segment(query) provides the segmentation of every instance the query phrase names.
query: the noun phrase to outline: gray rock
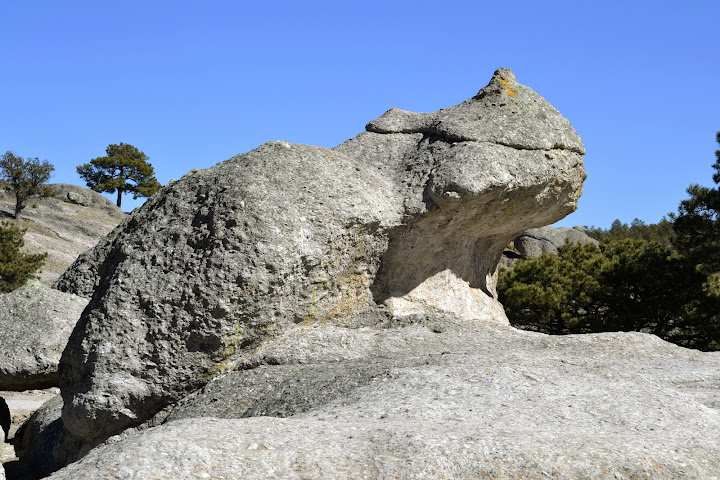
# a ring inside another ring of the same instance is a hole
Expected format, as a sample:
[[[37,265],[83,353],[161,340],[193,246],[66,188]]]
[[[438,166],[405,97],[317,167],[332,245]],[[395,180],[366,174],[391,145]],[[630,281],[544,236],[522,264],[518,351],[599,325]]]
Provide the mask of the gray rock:
[[[75,192],[68,192],[66,196],[67,200],[73,203],[80,205],[85,206],[89,205],[89,202],[87,198],[83,195],[79,194]]]
[[[74,326],[88,302],[85,298],[51,289],[37,280],[31,279],[23,286],[9,293],[0,295],[0,390],[20,390],[39,389],[58,386],[58,365],[61,355]]]
[[[511,249],[505,249],[502,254],[502,256],[498,265],[498,269],[513,269],[515,265],[518,261],[522,260],[522,256],[518,253]]]
[[[53,474],[52,479],[135,478],[397,478],[420,479],[449,478],[583,478],[712,479],[720,475],[720,422],[718,396],[720,353],[704,353],[680,348],[647,334],[634,333],[552,336],[515,330],[508,326],[477,323],[469,326],[464,319],[428,317],[425,321],[389,329],[350,329],[328,326],[299,326],[272,341],[256,355],[293,364],[269,365],[221,376],[171,414],[163,425],[132,433],[91,451],[86,457]],[[345,360],[341,360],[341,338],[346,338]],[[323,402],[322,391],[330,392]]]
[[[60,417],[63,403],[59,395],[45,403],[31,415],[18,432],[15,443],[19,452],[19,456],[33,471],[37,478],[44,478],[57,469],[54,459],[53,450],[62,433],[62,421]]]
[[[495,270],[503,248],[521,231],[558,220],[575,209],[585,175],[582,162],[582,144],[568,122],[540,96],[517,83],[509,70],[499,70],[477,97],[431,115],[392,111],[368,125],[368,131],[331,150],[274,141],[205,170],[192,172],[162,189],[91,251],[81,256],[55,284],[58,289],[93,298],[71,335],[60,365],[64,425],[68,443],[94,444],[125,429],[138,426],[252,354],[274,338],[303,324],[354,326],[393,321],[428,312],[449,312],[468,323],[508,323],[501,306],[495,298]]]
[[[87,188],[75,185],[67,184],[52,184],[51,186],[56,192],[54,198],[75,204],[87,207],[92,207],[104,210],[107,214],[121,219],[125,218],[125,213],[111,201],[99,193]],[[57,204],[48,199],[41,199],[40,202],[48,206],[54,206]]]
[[[547,254],[558,255],[558,249],[564,245],[567,240],[571,243],[592,244],[599,246],[599,242],[577,228],[560,227],[556,228],[549,226],[544,227],[529,229],[516,238],[514,242],[514,246],[523,258],[530,258],[537,257],[542,254]]]

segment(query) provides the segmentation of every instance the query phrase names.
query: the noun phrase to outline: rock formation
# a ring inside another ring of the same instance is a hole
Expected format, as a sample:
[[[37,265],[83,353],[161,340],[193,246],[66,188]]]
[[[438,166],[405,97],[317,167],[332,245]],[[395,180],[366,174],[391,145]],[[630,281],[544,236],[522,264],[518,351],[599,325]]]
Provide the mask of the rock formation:
[[[558,220],[575,209],[584,178],[582,142],[566,119],[532,90],[517,83],[509,70],[500,70],[476,96],[456,106],[427,115],[393,109],[367,126],[368,131],[332,150],[274,141],[205,170],[194,171],[164,188],[91,251],[81,256],[56,284],[57,289],[91,298],[72,335],[60,363],[65,445],[91,446],[125,429],[138,426],[261,348],[266,341],[306,323],[349,327],[387,325],[411,314],[448,312],[468,323],[508,323],[495,296],[495,269],[503,247],[521,231]]]
[[[58,365],[62,352],[73,329],[89,300],[77,296],[51,289],[37,280],[29,280],[25,285],[9,293],[0,296],[0,390],[23,390],[47,388],[58,385]]]
[[[567,240],[572,243],[593,244],[599,247],[599,242],[578,229],[565,227],[554,228],[549,226],[530,229],[524,232],[514,240],[514,246],[523,258],[529,258],[536,257],[544,253],[558,255],[558,249],[564,245]]]

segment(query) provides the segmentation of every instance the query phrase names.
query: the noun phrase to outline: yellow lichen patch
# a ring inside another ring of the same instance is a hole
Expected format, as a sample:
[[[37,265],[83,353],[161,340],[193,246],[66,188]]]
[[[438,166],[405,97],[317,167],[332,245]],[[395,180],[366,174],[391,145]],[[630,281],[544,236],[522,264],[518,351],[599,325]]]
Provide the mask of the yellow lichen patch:
[[[509,81],[503,78],[499,78],[498,80],[500,81],[505,88],[504,91],[505,94],[510,97],[513,98],[517,97],[517,91],[515,91],[509,83]]]

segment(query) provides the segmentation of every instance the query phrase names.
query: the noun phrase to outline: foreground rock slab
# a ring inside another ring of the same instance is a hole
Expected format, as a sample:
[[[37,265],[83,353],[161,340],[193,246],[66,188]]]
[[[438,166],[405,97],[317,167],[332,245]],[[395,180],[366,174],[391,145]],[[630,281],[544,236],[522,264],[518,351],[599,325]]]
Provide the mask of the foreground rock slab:
[[[25,390],[58,387],[58,366],[62,352],[75,325],[88,302],[85,298],[51,289],[39,281],[32,279],[23,286],[9,293],[0,295],[0,390]]]
[[[90,452],[86,457],[53,474],[52,479],[135,478],[265,478],[276,479],[385,478],[432,479],[446,478],[667,479],[712,479],[720,475],[720,354],[685,350],[644,333],[616,333],[555,337],[501,326],[469,325],[451,318],[429,317],[403,327],[384,330],[310,326],[282,335],[247,362],[269,361],[249,370],[227,373],[175,408],[160,426],[125,434]]]

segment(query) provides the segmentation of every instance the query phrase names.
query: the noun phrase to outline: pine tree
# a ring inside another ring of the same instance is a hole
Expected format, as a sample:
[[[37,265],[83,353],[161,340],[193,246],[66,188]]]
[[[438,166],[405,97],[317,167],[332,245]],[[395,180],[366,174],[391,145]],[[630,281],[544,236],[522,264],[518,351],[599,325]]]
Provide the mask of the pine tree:
[[[107,156],[95,158],[91,162],[77,167],[78,174],[85,180],[88,187],[95,191],[113,193],[117,190],[117,206],[121,208],[122,194],[126,192],[132,192],[134,198],[151,196],[158,191],[161,187],[154,175],[154,169],[148,162],[149,158],[141,151],[129,144],[121,143],[119,145],[111,144],[106,149]]]
[[[20,251],[24,243],[23,237],[26,230],[18,227],[8,222],[2,222],[0,225],[0,293],[7,293],[23,285],[28,279],[33,278],[33,273],[43,265],[48,253],[40,254],[27,254]]]
[[[694,184],[687,189],[690,198],[682,201],[679,207],[679,211],[674,223],[675,236],[674,244],[681,253],[696,263],[706,274],[720,272],[720,191],[718,187],[710,188]],[[712,178],[716,185],[720,185],[720,150],[715,150],[716,160],[712,167],[716,171]],[[716,132],[716,140],[720,146],[720,132]]]

